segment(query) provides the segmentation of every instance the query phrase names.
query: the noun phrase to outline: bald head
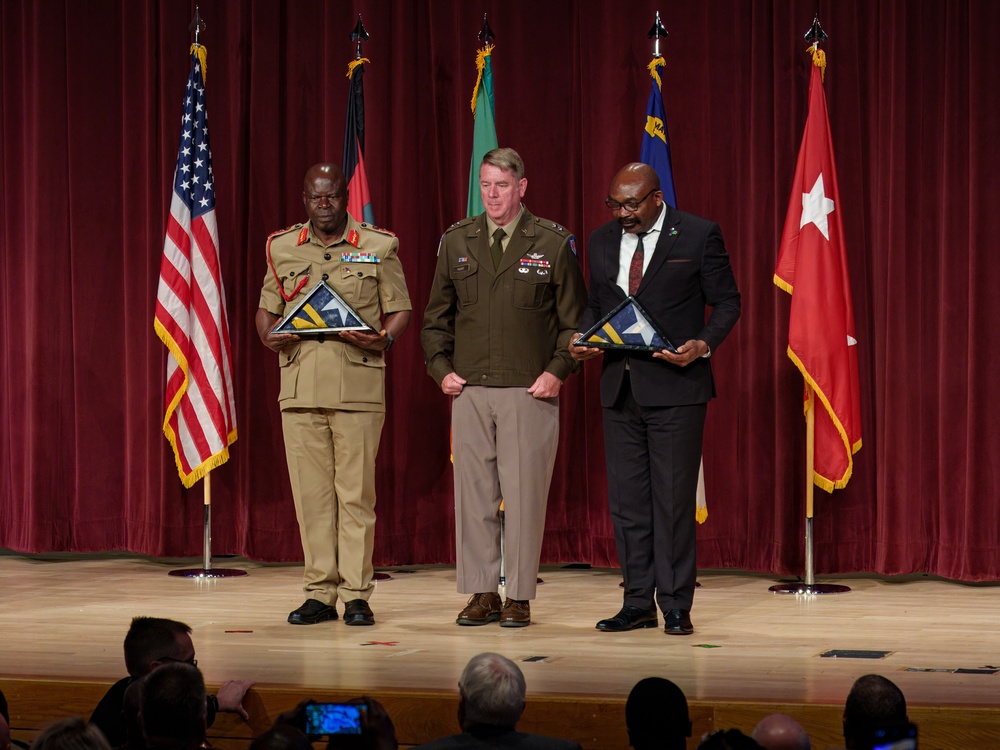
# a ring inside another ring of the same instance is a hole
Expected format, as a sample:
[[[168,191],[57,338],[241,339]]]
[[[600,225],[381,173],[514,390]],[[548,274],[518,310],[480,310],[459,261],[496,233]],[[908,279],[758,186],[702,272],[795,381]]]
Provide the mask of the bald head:
[[[315,233],[324,242],[331,243],[341,237],[346,226],[348,195],[346,179],[340,167],[331,163],[319,163],[310,167],[305,176],[303,186],[303,202]]]
[[[617,173],[612,181],[606,203],[624,232],[632,234],[639,234],[648,231],[656,222],[662,210],[663,198],[658,175],[653,168],[646,164],[636,162],[628,164]]]
[[[345,177],[339,165],[332,163],[318,163],[308,169],[305,176],[303,189],[308,192],[314,180],[321,179],[329,180],[342,185],[346,188],[346,184]]]
[[[811,745],[809,736],[800,724],[791,717],[784,714],[773,714],[762,719],[752,733],[752,738],[766,750],[811,750]]]

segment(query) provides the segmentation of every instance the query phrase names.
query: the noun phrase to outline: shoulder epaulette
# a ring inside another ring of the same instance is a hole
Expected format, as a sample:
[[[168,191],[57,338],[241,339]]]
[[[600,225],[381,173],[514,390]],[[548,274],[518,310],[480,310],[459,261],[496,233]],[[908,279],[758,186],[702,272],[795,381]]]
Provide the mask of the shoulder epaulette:
[[[547,229],[563,236],[572,235],[570,231],[564,227],[550,220],[537,217],[535,217],[535,223],[538,227]]]
[[[270,239],[292,231],[294,230],[298,230],[304,227],[304,223],[298,223],[288,227],[274,231],[267,237]]]
[[[364,229],[369,229],[389,236],[396,237],[395,233],[387,229],[371,224],[365,223],[361,223],[360,227]]]
[[[460,227],[465,226],[475,221],[476,217],[467,217],[456,222],[446,229],[445,233],[449,232],[455,229]]]

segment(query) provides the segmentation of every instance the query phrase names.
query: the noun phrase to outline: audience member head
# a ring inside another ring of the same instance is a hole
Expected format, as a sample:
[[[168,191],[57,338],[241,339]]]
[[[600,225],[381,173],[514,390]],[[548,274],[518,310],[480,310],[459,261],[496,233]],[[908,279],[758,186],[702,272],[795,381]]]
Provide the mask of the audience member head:
[[[738,729],[720,730],[705,735],[696,750],[762,750],[761,745]]]
[[[785,714],[777,713],[765,717],[761,720],[753,731],[751,737],[762,747],[766,750],[811,750],[811,743],[808,735],[802,726],[793,718]]]
[[[670,680],[657,677],[650,677],[639,681],[630,692],[625,707],[626,723],[630,745],[637,750],[645,750],[649,748],[662,748],[666,750],[682,749],[686,747],[686,740],[691,734],[691,725],[686,698],[682,690]]]
[[[856,680],[846,700],[843,718],[843,731],[846,748],[850,750],[864,750],[871,747],[876,729],[905,724],[908,720],[904,695],[893,682],[879,675],[870,674],[861,677]]]
[[[139,718],[148,747],[163,746],[186,748],[196,748],[200,746],[206,735],[206,692],[202,675],[196,667],[183,663],[167,663],[154,670],[143,680]]]
[[[51,724],[40,733],[32,744],[32,750],[111,750],[110,746],[103,734],[95,725],[87,724],[81,717],[70,717]]]
[[[11,750],[11,741],[9,725],[9,711],[7,701],[1,689],[0,691],[0,750]]]
[[[126,666],[129,675],[134,678],[143,677],[162,663],[180,662],[196,665],[194,646],[190,636],[191,628],[184,623],[162,618],[134,617],[124,641],[124,650]]]
[[[286,724],[276,726],[258,737],[250,745],[248,750],[313,750],[312,744],[304,732],[295,727]]]
[[[512,661],[496,653],[482,653],[472,658],[464,669],[459,682],[459,721],[464,731],[474,725],[514,728],[520,718],[525,705],[526,687],[522,672]]]

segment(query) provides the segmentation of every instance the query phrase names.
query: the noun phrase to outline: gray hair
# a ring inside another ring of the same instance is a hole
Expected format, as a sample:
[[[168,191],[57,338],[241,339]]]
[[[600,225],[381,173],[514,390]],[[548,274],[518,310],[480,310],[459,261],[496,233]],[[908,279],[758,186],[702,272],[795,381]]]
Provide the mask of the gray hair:
[[[464,669],[459,682],[459,689],[464,701],[465,722],[502,727],[514,727],[520,718],[525,705],[526,687],[523,674],[516,664],[499,654],[486,652],[473,657]]]
[[[513,173],[518,182],[524,177],[525,169],[523,161],[519,154],[513,148],[498,148],[485,153],[480,166],[488,164],[496,167],[502,170]]]

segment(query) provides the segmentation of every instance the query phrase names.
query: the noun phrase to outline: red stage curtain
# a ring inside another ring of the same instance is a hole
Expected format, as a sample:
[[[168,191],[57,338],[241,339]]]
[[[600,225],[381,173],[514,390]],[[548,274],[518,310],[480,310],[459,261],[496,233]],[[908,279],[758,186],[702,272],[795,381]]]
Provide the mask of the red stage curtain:
[[[498,138],[525,156],[530,210],[576,230],[583,259],[587,234],[609,218],[602,202],[616,168],[637,158],[649,79],[651,5],[568,0],[491,2],[358,0],[343,3],[201,0],[222,258],[233,341],[240,432],[229,463],[213,474],[214,550],[265,560],[296,560],[301,554],[283,456],[275,356],[260,345],[253,328],[268,232],[301,220],[300,179],[310,163],[340,159],[353,46],[348,37],[360,11],[372,38],[366,44],[366,160],[377,222],[396,231],[416,313],[413,326],[389,357],[389,410],[378,467],[377,564],[444,563],[454,561],[447,402],[424,372],[417,333],[441,232],[464,214],[472,133],[475,38],[486,9],[497,35],[494,62]],[[202,491],[182,491],[161,426],[164,352],[151,327],[188,55],[191,8],[171,2],[5,0],[0,7],[0,69],[3,373],[0,383],[0,547],[26,552],[124,550],[161,557],[201,552]],[[859,336],[864,443],[847,490],[817,495],[816,572],[929,573],[966,580],[1000,579],[1000,513],[996,499],[1000,436],[990,383],[1000,368],[998,311],[1000,212],[996,212],[1000,61],[990,42],[1000,33],[1000,5],[989,0],[840,0],[819,5],[829,35],[826,88],[837,159]],[[810,61],[802,39],[817,6],[811,1],[693,0],[666,5],[663,86],[680,207],[721,223],[743,295],[744,317],[715,359],[719,398],[710,406],[705,458],[711,517],[699,531],[701,564],[782,573],[802,571],[803,501],[801,381],[785,354],[789,300],[771,281],[804,119]],[[565,386],[560,450],[549,506],[544,560],[616,564],[606,504],[596,364]]]

